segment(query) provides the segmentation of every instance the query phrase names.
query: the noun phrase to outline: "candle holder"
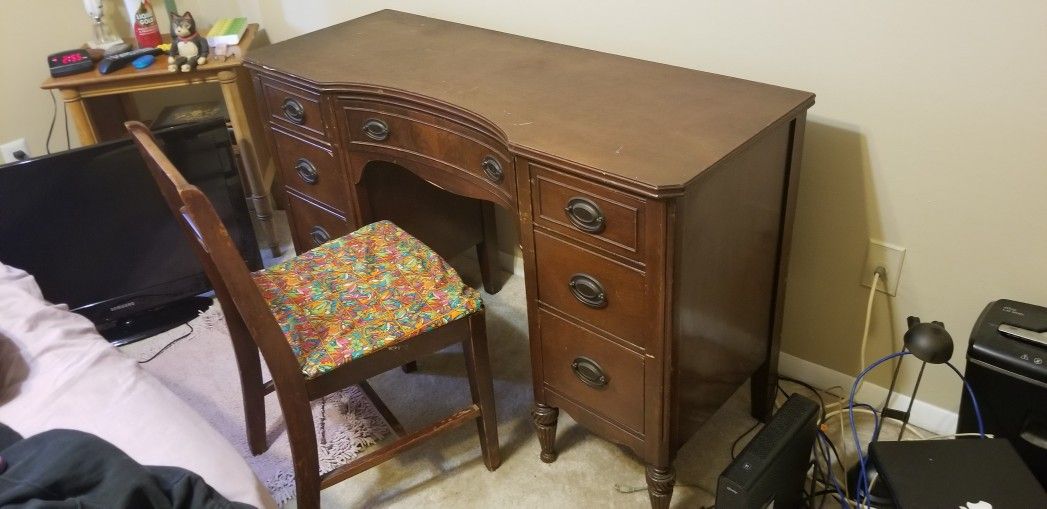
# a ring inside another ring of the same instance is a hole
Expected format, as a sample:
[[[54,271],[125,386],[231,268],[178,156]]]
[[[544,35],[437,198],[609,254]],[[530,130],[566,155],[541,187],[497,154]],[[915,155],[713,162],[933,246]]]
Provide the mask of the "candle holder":
[[[85,10],[94,22],[93,29],[94,39],[87,42],[88,47],[94,49],[107,49],[125,43],[122,39],[115,35],[104,19],[103,6],[103,0],[84,0]]]

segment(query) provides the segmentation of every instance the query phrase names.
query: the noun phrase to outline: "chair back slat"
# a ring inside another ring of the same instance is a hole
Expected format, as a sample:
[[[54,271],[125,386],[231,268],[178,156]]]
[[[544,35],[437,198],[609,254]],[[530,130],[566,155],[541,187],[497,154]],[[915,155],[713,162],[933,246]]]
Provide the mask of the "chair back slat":
[[[187,182],[163,152],[148,127],[141,123],[132,121],[125,124],[174,216],[191,244],[213,287],[227,320],[241,320],[246,327],[268,366],[276,384],[289,383],[304,391],[304,381],[297,361],[285,337],[251,276],[243,259],[210,201],[197,187]]]

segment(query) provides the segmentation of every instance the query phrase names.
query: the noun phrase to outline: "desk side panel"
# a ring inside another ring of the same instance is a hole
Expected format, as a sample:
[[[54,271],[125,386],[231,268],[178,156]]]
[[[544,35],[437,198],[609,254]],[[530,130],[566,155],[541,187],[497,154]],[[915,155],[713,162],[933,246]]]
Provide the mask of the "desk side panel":
[[[690,184],[676,205],[672,311],[673,346],[671,397],[673,408],[671,419],[672,451],[682,445],[767,359],[774,320],[783,192],[790,159],[790,123],[768,132],[719,168]]]

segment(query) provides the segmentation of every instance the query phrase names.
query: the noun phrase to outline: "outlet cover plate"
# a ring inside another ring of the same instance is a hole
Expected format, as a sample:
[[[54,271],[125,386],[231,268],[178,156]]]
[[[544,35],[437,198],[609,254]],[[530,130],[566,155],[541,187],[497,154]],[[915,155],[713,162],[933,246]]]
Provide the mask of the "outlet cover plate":
[[[892,296],[896,295],[906,249],[902,247],[876,240],[870,239],[865,260],[860,278],[860,284],[867,288],[871,288],[875,269],[880,265],[886,269],[886,278],[881,277],[876,290]]]
[[[14,156],[14,153],[20,150],[24,152],[27,159],[31,157],[27,147],[26,140],[22,138],[0,145],[0,156],[2,156],[2,162],[6,164],[18,161]]]

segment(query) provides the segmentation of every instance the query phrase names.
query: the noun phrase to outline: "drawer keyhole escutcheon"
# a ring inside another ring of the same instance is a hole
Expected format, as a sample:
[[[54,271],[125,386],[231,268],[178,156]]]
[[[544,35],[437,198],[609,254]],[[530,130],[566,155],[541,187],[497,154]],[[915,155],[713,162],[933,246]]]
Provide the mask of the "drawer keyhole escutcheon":
[[[323,227],[319,226],[314,226],[310,232],[310,236],[316,245],[319,246],[325,243],[331,239],[330,235]]]
[[[316,184],[319,179],[319,175],[315,166],[307,159],[301,158],[296,161],[294,168],[301,180],[307,184]]]
[[[493,156],[487,155],[482,161],[481,166],[486,177],[491,181],[495,183],[501,183],[504,177],[504,172],[500,163]]]
[[[606,307],[608,303],[605,291],[601,283],[593,277],[587,274],[581,273],[572,276],[568,283],[571,291],[574,297],[583,304],[594,309],[598,309]]]
[[[363,133],[369,138],[376,141],[385,141],[390,136],[390,130],[388,126],[383,120],[372,118],[365,121],[362,127]]]
[[[597,362],[585,357],[578,357],[573,360],[571,366],[572,370],[577,378],[588,386],[599,389],[606,387],[609,383],[609,379]]]
[[[596,203],[584,197],[574,197],[568,200],[565,211],[572,224],[581,230],[588,233],[597,234],[602,232],[605,227],[605,217],[602,211]]]
[[[305,110],[300,102],[293,98],[288,98],[283,101],[281,108],[284,115],[288,120],[296,124],[302,124],[305,120]]]

